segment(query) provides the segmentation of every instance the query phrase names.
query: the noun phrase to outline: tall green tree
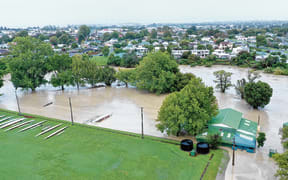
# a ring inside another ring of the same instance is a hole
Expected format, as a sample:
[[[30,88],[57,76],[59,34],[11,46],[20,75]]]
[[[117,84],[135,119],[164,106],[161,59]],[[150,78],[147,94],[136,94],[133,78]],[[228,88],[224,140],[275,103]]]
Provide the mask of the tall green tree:
[[[11,47],[11,52],[12,56],[9,59],[9,67],[11,75],[11,80],[15,88],[31,89],[33,92],[38,87],[43,84],[47,82],[44,77],[49,70],[48,63],[48,58],[53,54],[53,50],[49,44],[41,42],[39,39],[34,38],[27,36],[29,37],[16,37],[13,42],[14,42]]]
[[[58,38],[55,36],[51,36],[49,40],[52,45],[56,46],[58,43]]]
[[[81,55],[76,55],[72,57],[72,72],[74,83],[76,84],[78,91],[80,87],[80,86],[84,84],[84,74],[83,70],[85,66],[85,62],[83,61],[88,61]]]
[[[71,48],[73,49],[78,48],[78,44],[74,42],[74,43],[71,44]]]
[[[191,26],[191,27],[187,29],[187,34],[192,35],[194,32],[195,34],[197,29],[196,26]]]
[[[67,44],[71,43],[72,39],[72,38],[69,34],[65,33],[63,33],[58,39],[60,44]]]
[[[231,63],[239,66],[242,65],[246,65],[250,66],[250,62],[254,60],[255,58],[255,54],[244,51],[240,52],[237,56],[238,57],[232,58],[231,62],[233,62]]]
[[[231,82],[231,78],[232,74],[231,72],[227,72],[223,70],[220,70],[213,73],[214,74],[216,78],[217,79],[213,81],[216,83],[216,87],[218,90],[219,88],[222,93],[223,93],[232,86]]]
[[[79,28],[78,34],[77,35],[78,39],[78,43],[80,43],[85,40],[89,37],[91,31],[89,27],[86,25],[81,25]]]
[[[151,34],[152,35],[150,35],[152,39],[156,39],[157,37],[157,30],[153,29],[152,28]]]
[[[256,41],[257,47],[262,46],[266,46],[267,45],[267,41],[265,36],[259,35],[256,37]]]
[[[169,95],[165,98],[158,114],[157,122],[159,121],[157,128],[162,132],[167,132],[168,135],[172,134],[173,135],[179,136],[181,132],[185,132],[191,135],[195,135],[199,133],[204,129],[206,124],[213,117],[217,115],[218,109],[216,98],[213,94],[213,87],[206,87],[200,78],[192,78],[187,86],[186,86],[179,92],[175,92]]]
[[[4,80],[3,79],[4,75],[8,73],[8,69],[7,64],[4,59],[0,59],[0,89],[4,84]]]
[[[140,63],[140,65],[136,67],[136,86],[141,89],[145,89],[151,92],[155,92],[159,94],[164,93],[171,92],[176,79],[176,73],[179,72],[178,66],[175,60],[171,59],[171,57],[166,53],[161,52],[157,52],[155,53],[151,53],[146,56]]]
[[[277,165],[278,165],[279,169],[278,169],[276,174],[274,175],[281,178],[279,179],[282,180],[287,180],[288,178],[288,151],[283,152],[285,153],[280,154],[278,153],[273,155],[273,159],[275,160]]]
[[[120,66],[121,60],[122,59],[118,56],[116,56],[112,53],[108,58],[107,63],[109,65]]]
[[[55,54],[54,56],[49,59],[50,71],[53,71],[53,74],[50,81],[53,86],[56,87],[60,86],[62,90],[64,90],[64,86],[74,85],[74,82],[72,74],[72,58],[68,56],[70,55],[65,54],[61,55]]]
[[[282,129],[282,141],[284,148],[286,148],[287,150],[288,146],[288,140],[287,142],[288,134],[288,126],[284,126]]]
[[[246,84],[244,89],[245,93],[245,98],[246,102],[256,109],[259,107],[263,107],[269,103],[272,96],[273,90],[268,84],[264,82],[259,81],[255,83],[248,83]]]
[[[191,73],[187,73],[183,74],[181,72],[177,72],[176,74],[176,78],[174,84],[173,88],[172,86],[172,91],[179,91],[185,87],[190,81],[191,79],[195,78],[195,75]]]
[[[20,31],[15,35],[18,37],[27,37],[28,35],[28,31],[26,30],[22,30]]]
[[[106,58],[109,54],[109,50],[110,51],[108,46],[104,46],[102,49],[102,53]]]
[[[62,91],[64,90],[64,86],[74,85],[74,81],[72,71],[70,70],[65,70],[67,71],[58,72],[57,74],[53,74],[51,78],[50,82],[54,87],[58,87],[60,86]]]
[[[126,87],[128,87],[128,83],[130,82],[134,82],[135,81],[134,77],[135,73],[135,70],[129,69],[130,70],[124,69],[123,70],[119,70],[116,74],[116,78],[120,81],[124,82]]]
[[[93,88],[95,87],[97,83],[101,82],[101,67],[97,65],[97,63],[98,62],[94,61],[88,60],[90,61],[86,61],[84,62],[83,71],[83,75],[87,83],[88,82],[91,86]]]
[[[115,69],[108,66],[104,66],[102,69],[102,79],[104,83],[108,86],[112,86],[111,85],[116,79],[116,71],[114,70]]]
[[[120,66],[122,67],[131,68],[135,67],[139,62],[139,58],[137,56],[135,52],[130,52],[132,53],[128,53],[124,54],[120,62]]]

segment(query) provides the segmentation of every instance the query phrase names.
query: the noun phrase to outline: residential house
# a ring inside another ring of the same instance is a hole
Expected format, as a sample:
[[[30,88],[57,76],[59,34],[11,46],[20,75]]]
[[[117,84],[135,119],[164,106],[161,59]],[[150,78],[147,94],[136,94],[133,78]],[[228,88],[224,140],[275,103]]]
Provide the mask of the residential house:
[[[146,48],[142,46],[139,46],[135,49],[136,51],[137,56],[141,56],[141,58],[144,54],[148,53],[148,48]]]
[[[249,36],[247,39],[248,42],[251,43],[256,43],[256,36]]]
[[[260,61],[264,60],[269,57],[269,54],[265,52],[259,51],[257,51],[256,54],[255,61]]]
[[[247,42],[248,40],[248,38],[244,36],[240,35],[236,35],[235,37],[238,41]]]
[[[237,47],[232,49],[232,53],[233,55],[237,55],[241,52],[250,52],[250,50],[248,46],[239,46],[241,47]]]
[[[8,55],[9,54],[9,50],[7,49],[0,49],[0,56]]]
[[[161,44],[165,47],[168,47],[169,43],[165,41],[166,42],[164,42]]]
[[[225,52],[223,49],[217,49],[213,51],[215,52],[211,53],[217,57],[217,58],[224,59],[231,59],[231,58],[230,54],[226,53]]]
[[[200,57],[200,58],[204,58],[208,56],[210,52],[209,50],[199,50],[195,49],[197,50],[172,50],[171,54],[173,54],[171,55],[175,57],[174,58],[178,59],[182,57],[183,53],[186,52],[190,51],[191,53],[192,54],[193,54]]]
[[[221,42],[219,45],[219,49],[225,50],[226,49],[232,49],[233,47],[233,43],[229,42]]]

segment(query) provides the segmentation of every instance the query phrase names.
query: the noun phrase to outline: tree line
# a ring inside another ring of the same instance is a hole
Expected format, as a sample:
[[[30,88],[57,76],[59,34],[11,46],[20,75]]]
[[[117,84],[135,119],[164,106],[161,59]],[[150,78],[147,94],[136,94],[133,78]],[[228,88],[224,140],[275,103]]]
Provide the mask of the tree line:
[[[89,84],[93,87],[95,87],[97,83],[104,82],[108,86],[110,86],[112,82],[116,80],[115,75],[116,71],[114,69],[107,66],[100,66],[94,61],[90,60],[89,55],[76,55],[70,58],[68,54],[54,54],[54,53],[50,45],[32,37],[18,37],[15,38],[11,47],[11,56],[9,56],[4,59],[11,75],[11,80],[15,88],[30,89],[33,91],[38,87],[48,82],[45,77],[48,73],[52,73],[50,83],[55,87],[60,87],[63,91],[65,86],[77,86],[78,90],[81,85]]]
[[[94,87],[99,83],[105,83],[108,87],[117,79],[124,82],[128,87],[128,82],[140,89],[146,90],[150,92],[159,94],[180,91],[189,81],[194,76],[191,74],[182,74],[179,70],[178,65],[172,57],[167,53],[161,52],[151,53],[149,54],[141,60],[138,66],[139,60],[135,54],[128,54],[125,58],[124,64],[126,63],[127,67],[136,66],[136,69],[126,70],[120,70],[116,75],[116,71],[112,68],[107,66],[100,66],[87,55],[76,55],[70,58],[68,54],[58,54],[53,52],[51,45],[33,37],[26,36],[22,37],[16,37],[11,44],[11,54],[3,59],[3,75],[9,71],[11,75],[11,80],[15,88],[30,89],[34,91],[42,85],[49,82],[50,83],[55,87],[60,87],[63,91],[66,86],[75,86],[79,89],[83,85],[88,84]],[[44,77],[51,72],[50,82]]]

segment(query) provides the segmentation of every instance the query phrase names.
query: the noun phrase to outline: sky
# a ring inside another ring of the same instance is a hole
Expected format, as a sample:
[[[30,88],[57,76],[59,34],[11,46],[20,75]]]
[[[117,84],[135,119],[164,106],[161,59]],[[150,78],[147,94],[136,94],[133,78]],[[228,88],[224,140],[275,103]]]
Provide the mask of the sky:
[[[132,23],[150,24],[151,23],[186,23],[203,22],[226,21],[272,20],[288,20],[288,14],[287,10],[288,4],[288,0],[141,0],[63,0],[0,0],[0,26],[17,27],[56,25],[64,26],[70,24],[109,24]]]

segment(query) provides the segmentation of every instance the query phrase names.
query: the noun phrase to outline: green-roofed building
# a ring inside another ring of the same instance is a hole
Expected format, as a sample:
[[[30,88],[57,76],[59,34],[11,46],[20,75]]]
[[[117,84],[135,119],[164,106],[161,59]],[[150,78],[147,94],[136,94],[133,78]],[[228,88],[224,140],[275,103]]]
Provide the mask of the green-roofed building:
[[[198,142],[207,142],[207,139],[208,135],[218,134],[221,136],[222,140],[222,145],[231,146],[233,145],[233,140],[235,137],[235,142],[236,148],[244,149],[248,151],[249,152],[254,152],[254,151],[256,147],[256,140],[257,128],[258,124],[255,122],[242,118],[242,113],[232,109],[228,108],[227,109],[223,109],[219,111],[218,115],[208,122],[208,129],[206,129],[206,131],[201,134],[197,135],[196,138]]]

